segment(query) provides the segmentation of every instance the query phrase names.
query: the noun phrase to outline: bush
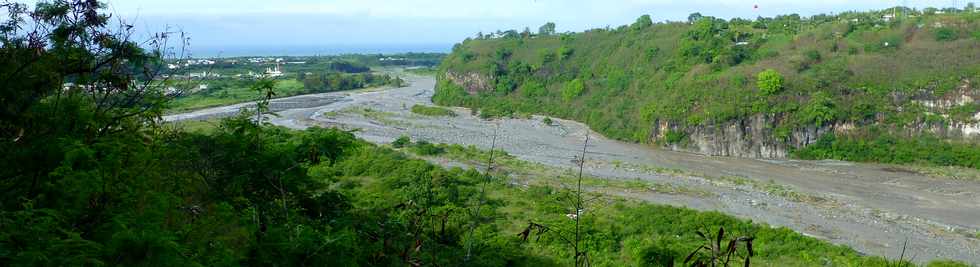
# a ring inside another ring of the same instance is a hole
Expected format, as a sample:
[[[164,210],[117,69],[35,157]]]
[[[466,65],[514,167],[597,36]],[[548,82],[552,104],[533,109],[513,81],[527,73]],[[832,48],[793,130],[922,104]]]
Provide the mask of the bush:
[[[411,144],[411,142],[410,137],[403,135],[398,138],[394,141],[392,142],[392,146],[396,148],[401,148]]]
[[[678,144],[682,142],[687,139],[687,134],[681,131],[679,131],[669,130],[665,135],[664,139],[666,143],[671,144]]]
[[[455,117],[456,113],[448,109],[438,107],[419,105],[413,105],[410,112],[417,114],[427,116],[442,116]]]
[[[522,86],[520,90],[524,97],[539,97],[546,96],[547,92],[544,86],[539,82],[533,81],[529,81]]]
[[[943,27],[945,28],[940,28],[935,31],[935,39],[938,41],[954,41],[958,39],[959,37],[957,32],[953,29]]]
[[[574,79],[565,85],[562,91],[562,97],[565,102],[569,102],[575,98],[581,95],[584,91],[584,83],[579,79]]]
[[[545,124],[551,126],[549,125],[553,125],[553,121],[550,117],[546,117],[541,121]]]
[[[833,100],[830,95],[824,92],[816,92],[810,95],[810,100],[807,105],[803,109],[801,114],[801,122],[807,124],[812,124],[818,126],[834,121],[836,117],[835,105]]]
[[[567,59],[573,54],[574,50],[573,48],[566,46],[560,46],[557,53],[559,57],[559,60],[565,60]]]
[[[419,141],[414,145],[414,149],[417,154],[427,156],[439,155],[445,152],[444,148],[437,145],[432,144],[426,141]]]
[[[778,72],[772,69],[768,69],[758,74],[757,81],[757,85],[762,93],[765,95],[773,95],[778,93],[782,90],[783,86],[783,79],[782,75]]]
[[[807,59],[814,62],[819,61],[823,58],[822,57],[819,51],[815,50],[809,50],[803,55],[805,55]]]

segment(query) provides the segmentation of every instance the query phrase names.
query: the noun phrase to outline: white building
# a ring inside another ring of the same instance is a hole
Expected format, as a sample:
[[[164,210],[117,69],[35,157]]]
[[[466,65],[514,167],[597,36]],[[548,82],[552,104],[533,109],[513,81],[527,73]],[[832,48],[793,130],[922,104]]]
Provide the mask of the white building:
[[[265,76],[268,77],[277,77],[282,76],[284,75],[281,69],[281,66],[279,62],[277,62],[274,68],[267,68],[265,72]]]

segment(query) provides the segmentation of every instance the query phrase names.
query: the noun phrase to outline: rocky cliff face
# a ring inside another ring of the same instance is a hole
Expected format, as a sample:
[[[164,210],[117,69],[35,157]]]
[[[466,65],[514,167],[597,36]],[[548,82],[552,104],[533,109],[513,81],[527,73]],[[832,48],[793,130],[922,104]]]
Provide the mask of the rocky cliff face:
[[[773,117],[759,114],[746,119],[718,124],[683,127],[668,122],[660,121],[656,122],[650,136],[655,140],[663,140],[668,132],[676,132],[685,133],[687,142],[680,144],[671,144],[666,147],[675,150],[692,152],[715,156],[728,156],[754,158],[787,158],[792,148],[799,148],[816,142],[819,137],[827,133],[841,133],[854,128],[853,124],[846,123],[836,124],[820,127],[808,127],[804,129],[796,129],[784,139],[776,137],[774,129],[778,121]]]
[[[451,71],[447,71],[444,75],[445,79],[465,89],[470,94],[475,94],[481,91],[488,91],[492,89],[491,83],[494,79],[494,77],[490,77],[477,73],[472,72],[464,73],[459,73]]]

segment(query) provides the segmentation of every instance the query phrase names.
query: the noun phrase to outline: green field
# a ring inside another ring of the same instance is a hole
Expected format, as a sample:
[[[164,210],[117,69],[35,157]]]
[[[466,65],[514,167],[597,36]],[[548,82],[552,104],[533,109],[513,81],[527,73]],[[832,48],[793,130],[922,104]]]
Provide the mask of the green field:
[[[210,81],[208,92],[202,93],[195,93],[185,96],[176,98],[170,105],[169,111],[173,112],[178,112],[245,102],[259,100],[265,97],[262,92],[253,89],[250,82],[226,81]],[[306,92],[302,82],[290,79],[282,79],[276,81],[275,91],[278,97],[284,97],[302,94]]]

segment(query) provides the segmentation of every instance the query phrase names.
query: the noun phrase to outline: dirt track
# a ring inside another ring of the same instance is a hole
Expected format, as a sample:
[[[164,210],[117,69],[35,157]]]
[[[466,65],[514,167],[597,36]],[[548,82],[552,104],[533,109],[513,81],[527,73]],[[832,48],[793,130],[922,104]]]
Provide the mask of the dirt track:
[[[932,178],[890,166],[830,161],[761,160],[715,157],[659,150],[636,144],[629,144],[603,138],[580,123],[555,119],[555,125],[545,125],[539,117],[528,119],[507,119],[488,121],[472,116],[468,109],[456,108],[457,117],[426,117],[411,113],[409,109],[416,104],[429,104],[435,82],[431,77],[409,76],[410,86],[405,88],[306,95],[275,100],[290,105],[279,105],[278,117],[270,119],[273,124],[300,129],[315,125],[358,130],[356,135],[372,142],[387,143],[402,135],[438,143],[455,143],[488,149],[494,129],[499,124],[498,147],[522,159],[560,168],[569,168],[587,133],[593,136],[589,151],[587,171],[596,176],[611,179],[641,179],[693,190],[711,192],[710,196],[648,192],[617,192],[624,196],[703,210],[714,210],[778,226],[785,226],[809,235],[852,247],[864,253],[897,258],[907,238],[910,244],[906,256],[922,262],[937,258],[949,258],[980,265],[980,182]],[[164,117],[166,121],[203,119],[231,115],[244,104],[192,112]]]

